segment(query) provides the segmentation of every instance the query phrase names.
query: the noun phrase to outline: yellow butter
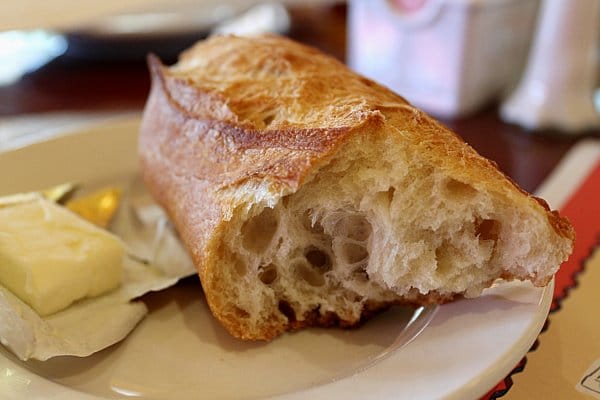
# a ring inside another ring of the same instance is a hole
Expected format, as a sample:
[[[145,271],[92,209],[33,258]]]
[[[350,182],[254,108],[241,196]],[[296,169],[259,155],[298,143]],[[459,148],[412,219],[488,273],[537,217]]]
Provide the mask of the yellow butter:
[[[107,227],[117,211],[122,194],[121,188],[108,187],[79,198],[71,200],[66,202],[65,206],[72,211],[89,221],[100,227],[105,228]]]
[[[118,287],[122,281],[123,260],[126,252],[121,241],[113,235],[80,218],[69,211],[45,199],[39,198],[34,200],[0,208],[0,283],[43,316],[62,310],[75,301],[88,297],[94,297]]]

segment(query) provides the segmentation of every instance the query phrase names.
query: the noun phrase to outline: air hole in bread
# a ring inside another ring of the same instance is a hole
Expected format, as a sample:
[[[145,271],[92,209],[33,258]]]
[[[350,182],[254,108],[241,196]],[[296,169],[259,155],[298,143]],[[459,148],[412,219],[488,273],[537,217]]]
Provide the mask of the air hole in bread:
[[[242,227],[243,245],[246,249],[257,253],[261,253],[265,251],[271,242],[278,226],[278,220],[276,212],[270,208],[265,208],[261,213],[245,222]]]
[[[234,269],[236,274],[241,277],[246,275],[248,269],[246,264],[237,257],[235,257],[234,262]]]
[[[235,306],[234,307],[233,309],[235,314],[238,318],[246,319],[250,317],[250,314],[245,310],[239,307]]]
[[[310,266],[304,261],[296,261],[292,267],[298,277],[306,282],[310,285],[315,287],[319,287],[325,285],[325,278],[321,272]]]
[[[343,236],[358,241],[364,241],[368,239],[371,234],[372,230],[371,224],[368,221],[363,215],[355,214],[350,214],[341,219],[336,225],[335,230],[336,235]]]
[[[367,266],[365,262],[364,264],[362,264],[358,267],[353,269],[352,274],[353,278],[358,281],[361,282],[365,282],[369,280],[369,277],[366,268]]]
[[[306,249],[304,254],[306,259],[310,264],[310,265],[319,270],[324,272],[330,270],[332,266],[330,258],[328,254],[315,246],[311,246]]]
[[[448,243],[444,242],[441,246],[437,248],[435,252],[436,260],[436,272],[441,276],[445,276],[450,272],[452,268],[452,264],[450,252],[448,247]]]
[[[390,187],[387,191],[379,192],[376,195],[380,200],[386,207],[390,207],[391,204],[393,200],[396,189],[394,187]]]
[[[307,210],[302,214],[302,224],[304,228],[308,231],[312,233],[318,234],[322,234],[324,233],[324,229],[320,221],[312,221],[311,214],[312,210]]]
[[[271,263],[270,264],[261,266],[259,267],[258,274],[259,278],[263,283],[268,285],[274,282],[278,275],[277,269],[276,265],[275,265]]]
[[[348,264],[354,264],[362,261],[368,258],[369,253],[365,247],[359,244],[353,243],[344,243],[343,250],[344,258]]]
[[[289,322],[293,322],[296,321],[296,314],[293,308],[288,302],[284,300],[280,300],[278,304],[278,310],[287,318]]]
[[[454,179],[448,179],[445,185],[446,191],[450,197],[457,199],[464,199],[477,195],[477,190],[470,185],[467,184]]]
[[[264,117],[263,118],[263,122],[265,127],[268,127],[273,121],[275,119],[275,115],[268,115]]]
[[[492,219],[485,219],[480,221],[476,225],[476,234],[480,240],[491,240],[496,241],[498,238],[500,229],[500,225],[499,221]]]

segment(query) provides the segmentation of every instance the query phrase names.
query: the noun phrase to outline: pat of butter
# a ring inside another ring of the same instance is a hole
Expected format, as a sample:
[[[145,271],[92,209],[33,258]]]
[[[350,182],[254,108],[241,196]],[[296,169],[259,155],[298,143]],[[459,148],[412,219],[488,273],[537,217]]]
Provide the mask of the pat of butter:
[[[52,314],[67,307],[75,301],[88,297],[94,297],[116,288],[121,284],[125,247],[118,238],[86,221],[60,206],[42,198],[0,208],[0,283],[33,308],[41,316]]]

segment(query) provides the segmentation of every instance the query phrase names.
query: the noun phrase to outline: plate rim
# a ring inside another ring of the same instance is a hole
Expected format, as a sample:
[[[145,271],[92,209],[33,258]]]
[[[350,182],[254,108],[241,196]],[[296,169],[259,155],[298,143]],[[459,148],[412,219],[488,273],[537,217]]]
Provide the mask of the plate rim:
[[[531,314],[531,320],[525,332],[508,348],[496,362],[472,377],[468,383],[451,392],[445,394],[440,398],[451,399],[477,398],[483,395],[509,373],[516,364],[527,352],[538,336],[546,320],[551,305],[554,281],[542,289],[531,286],[531,290],[537,290],[530,295],[537,300],[537,308]],[[6,159],[26,152],[39,151],[45,147],[58,145],[69,146],[98,142],[98,134],[113,135],[121,129],[134,127],[140,123],[140,116],[128,116],[87,126],[22,147],[0,152],[0,164]],[[0,353],[0,377],[4,367],[6,376],[5,385],[0,385],[0,395],[5,390],[9,397],[11,389],[16,390],[14,398],[20,398],[18,390],[26,390],[37,377],[44,382],[43,398],[70,398],[100,400],[105,398],[78,390],[47,379],[36,374],[6,357],[3,353]],[[337,388],[347,391],[344,397],[361,398],[359,392],[354,392],[353,387],[361,378],[395,362],[399,352],[397,351],[374,365],[351,375],[323,385],[272,397],[277,399],[288,400],[316,395]],[[448,307],[441,306],[431,322],[444,318]],[[23,375],[10,381],[9,371],[18,372]],[[392,398],[399,393],[392,391],[385,395]],[[409,346],[416,344],[421,336],[417,337]],[[47,392],[51,388],[57,393]],[[132,135],[138,135],[136,129]],[[36,393],[24,393],[31,396]],[[528,285],[524,282],[521,286]]]

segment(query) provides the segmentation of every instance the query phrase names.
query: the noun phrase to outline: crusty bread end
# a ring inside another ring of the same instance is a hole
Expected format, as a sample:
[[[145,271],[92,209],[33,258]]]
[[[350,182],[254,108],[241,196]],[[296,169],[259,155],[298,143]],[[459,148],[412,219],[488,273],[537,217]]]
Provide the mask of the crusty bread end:
[[[255,38],[219,37],[200,43],[183,55],[179,63],[169,70],[152,59],[153,89],[145,112],[140,141],[141,164],[148,187],[171,216],[194,259],[212,312],[233,335],[246,339],[270,339],[287,330],[313,325],[355,326],[368,315],[394,304],[444,303],[458,297],[476,296],[498,278],[531,280],[537,286],[546,285],[571,251],[574,234],[569,222],[548,209],[546,203],[527,194],[457,136],[389,90],[355,74],[336,61],[315,50],[275,36]]]

